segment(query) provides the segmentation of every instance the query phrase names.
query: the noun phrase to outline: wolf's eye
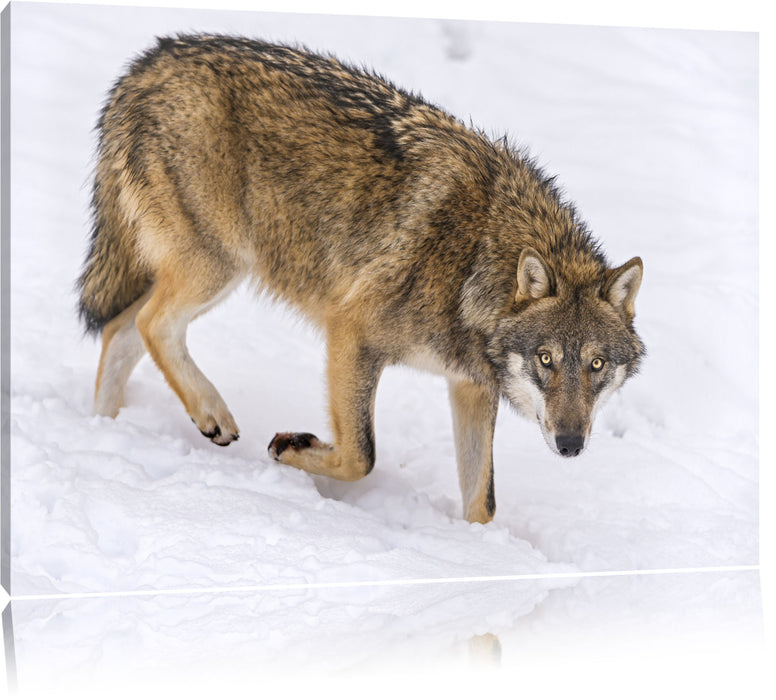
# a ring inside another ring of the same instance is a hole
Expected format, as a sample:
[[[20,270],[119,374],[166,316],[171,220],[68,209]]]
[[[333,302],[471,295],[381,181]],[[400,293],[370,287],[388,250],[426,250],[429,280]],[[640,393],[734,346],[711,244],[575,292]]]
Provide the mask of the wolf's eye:
[[[541,363],[544,367],[548,367],[552,366],[552,358],[550,354],[545,352],[539,353],[539,358]]]
[[[594,358],[591,364],[591,369],[595,372],[601,371],[604,365],[604,360],[600,358]]]

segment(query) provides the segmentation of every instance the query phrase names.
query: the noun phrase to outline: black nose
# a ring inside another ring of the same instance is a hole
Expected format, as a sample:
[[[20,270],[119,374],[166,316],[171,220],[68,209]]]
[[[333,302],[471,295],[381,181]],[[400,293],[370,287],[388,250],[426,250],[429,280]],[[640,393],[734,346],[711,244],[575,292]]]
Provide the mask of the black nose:
[[[584,437],[581,435],[558,435],[556,438],[556,444],[559,451],[562,456],[567,457],[578,456],[584,447]]]

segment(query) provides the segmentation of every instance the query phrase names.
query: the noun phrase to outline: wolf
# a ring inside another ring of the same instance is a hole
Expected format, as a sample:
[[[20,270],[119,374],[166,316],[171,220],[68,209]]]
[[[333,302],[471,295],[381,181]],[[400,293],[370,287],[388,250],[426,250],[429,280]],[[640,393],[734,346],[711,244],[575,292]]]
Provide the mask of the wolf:
[[[90,244],[79,281],[79,313],[87,332],[103,335],[95,392],[95,414],[117,416],[130,373],[147,350],[201,433],[220,446],[238,439],[239,429],[223,398],[190,357],[186,343],[187,324],[216,305],[247,278],[260,290],[292,306],[325,333],[332,443],[305,432],[277,432],[268,446],[269,455],[283,464],[336,479],[357,480],[369,474],[375,463],[374,404],[382,369],[400,363],[442,374],[448,381],[464,517],[471,522],[489,522],[495,511],[492,447],[497,410],[502,399],[538,425],[551,451],[566,458],[579,455],[588,444],[593,418],[603,402],[637,370],[645,349],[632,324],[644,265],[638,257],[612,268],[574,207],[528,155],[503,138],[492,139],[419,96],[398,87],[377,74],[301,48],[224,35],[180,35],[163,38],[135,60],[110,91],[99,118]]]

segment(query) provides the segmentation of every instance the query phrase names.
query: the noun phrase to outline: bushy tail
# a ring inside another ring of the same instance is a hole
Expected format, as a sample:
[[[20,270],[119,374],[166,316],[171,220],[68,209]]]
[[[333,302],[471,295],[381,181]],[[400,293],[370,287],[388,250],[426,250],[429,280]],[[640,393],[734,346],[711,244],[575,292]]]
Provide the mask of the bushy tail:
[[[76,284],[80,297],[78,312],[87,334],[98,334],[108,322],[140,297],[152,285],[153,277],[151,272],[142,266],[136,252],[134,231],[123,221],[112,220],[97,211],[89,250],[82,273]]]

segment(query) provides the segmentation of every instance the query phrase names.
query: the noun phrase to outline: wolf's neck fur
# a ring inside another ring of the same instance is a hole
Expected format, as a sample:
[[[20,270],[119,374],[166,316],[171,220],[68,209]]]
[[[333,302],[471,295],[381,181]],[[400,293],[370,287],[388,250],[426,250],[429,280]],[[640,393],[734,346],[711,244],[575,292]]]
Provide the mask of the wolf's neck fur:
[[[506,311],[512,307],[517,289],[517,266],[521,251],[529,247],[537,251],[546,265],[551,277],[553,296],[574,295],[579,289],[600,290],[606,280],[607,262],[598,245],[572,205],[564,200],[552,177],[547,176],[524,154],[499,141],[495,143],[489,169],[492,175],[489,204],[483,211],[485,224],[480,232],[477,260],[462,290],[461,307],[464,319],[472,326],[489,327]]]
[[[571,203],[564,200],[554,178],[546,175],[527,157],[506,147],[502,151],[502,169],[496,183],[501,195],[494,198],[494,202],[501,202],[501,210],[491,212],[498,224],[493,233],[510,262],[515,266],[521,249],[531,246],[539,253],[553,277],[556,295],[580,287],[598,286],[604,284],[607,262],[597,243]]]

